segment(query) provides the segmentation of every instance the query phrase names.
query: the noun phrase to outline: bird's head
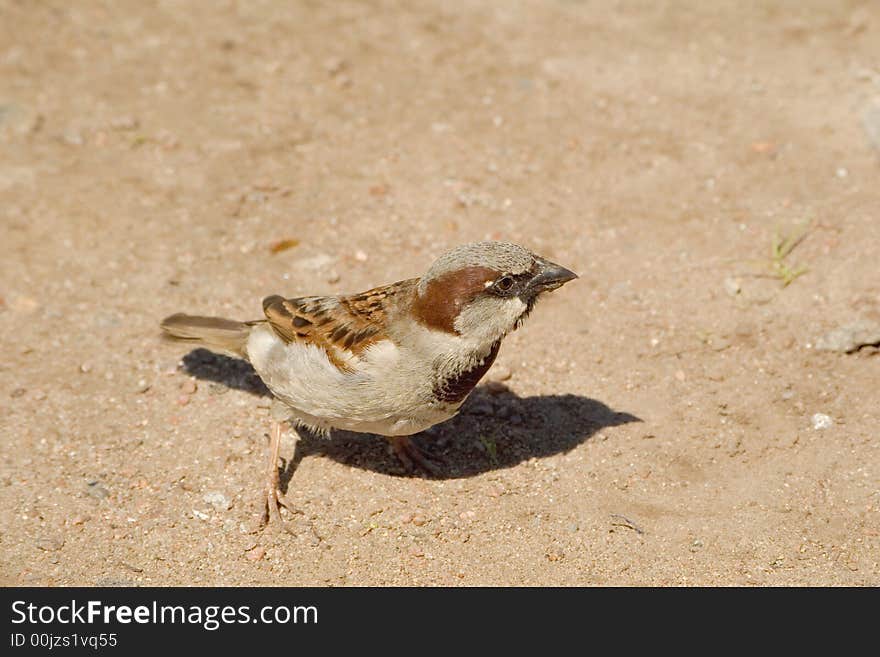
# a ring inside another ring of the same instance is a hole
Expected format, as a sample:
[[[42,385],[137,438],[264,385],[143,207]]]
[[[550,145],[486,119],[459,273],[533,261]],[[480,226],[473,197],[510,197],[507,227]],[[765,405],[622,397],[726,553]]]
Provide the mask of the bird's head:
[[[422,323],[432,328],[456,334],[476,344],[492,344],[520,325],[532,310],[539,297],[545,292],[555,289],[578,277],[572,271],[534,254],[522,246],[510,243],[489,241],[469,244],[457,247],[441,255],[419,282],[415,307],[416,315]]]

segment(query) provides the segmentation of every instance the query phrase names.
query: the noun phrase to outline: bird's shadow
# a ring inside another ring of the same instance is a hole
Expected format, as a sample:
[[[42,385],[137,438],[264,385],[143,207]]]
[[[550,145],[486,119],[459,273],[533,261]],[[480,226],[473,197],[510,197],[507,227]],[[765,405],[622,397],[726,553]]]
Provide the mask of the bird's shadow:
[[[567,452],[586,441],[602,429],[642,420],[632,414],[616,411],[599,401],[575,394],[563,394],[520,397],[507,388],[480,386],[475,389],[456,416],[411,438],[430,459],[442,464],[436,474],[407,470],[389,448],[388,442],[373,435],[336,430],[327,438],[300,429],[295,453],[285,464],[281,479],[284,490],[298,464],[305,456],[325,456],[347,465],[394,476],[413,476],[442,479],[466,478],[497,469],[509,468],[529,459],[546,457]],[[272,397],[249,363],[198,348],[183,358],[183,368],[190,375],[258,395]]]
[[[188,374],[198,379],[210,382],[258,396],[272,398],[272,394],[255,371],[251,364],[244,360],[221,355],[202,348],[197,348],[185,355],[182,360],[182,369]]]

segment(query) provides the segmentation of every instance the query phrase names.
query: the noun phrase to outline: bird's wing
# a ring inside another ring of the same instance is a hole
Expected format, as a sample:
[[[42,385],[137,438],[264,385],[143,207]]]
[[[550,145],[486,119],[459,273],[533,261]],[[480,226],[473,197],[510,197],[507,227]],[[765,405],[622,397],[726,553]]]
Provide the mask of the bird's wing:
[[[287,343],[313,344],[323,349],[334,364],[341,369],[347,369],[346,364],[352,356],[358,356],[370,345],[387,338],[387,329],[390,309],[395,303],[399,303],[406,294],[413,294],[419,279],[409,279],[350,296],[317,296],[286,299],[278,295],[270,296],[263,300],[263,309],[269,324],[276,334]]]

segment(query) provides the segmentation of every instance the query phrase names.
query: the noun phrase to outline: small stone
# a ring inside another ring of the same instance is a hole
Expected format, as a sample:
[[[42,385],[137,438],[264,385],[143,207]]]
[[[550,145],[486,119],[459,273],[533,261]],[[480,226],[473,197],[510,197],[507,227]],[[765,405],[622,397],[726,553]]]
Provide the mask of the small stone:
[[[880,154],[880,98],[876,98],[866,109],[863,115],[862,120],[863,126],[870,143],[878,154]]]
[[[74,146],[80,146],[84,143],[84,139],[82,133],[72,128],[65,131],[62,136],[62,139],[66,144]]]
[[[120,116],[111,120],[110,125],[114,130],[126,131],[127,130],[134,130],[138,128],[140,124],[137,118],[130,116]]]
[[[40,130],[45,120],[44,116],[31,107],[11,104],[0,105],[0,127],[16,135],[23,136],[34,133]]]
[[[203,501],[211,505],[216,511],[224,511],[231,508],[231,502],[221,491],[211,491],[203,494]]]
[[[181,395],[177,398],[176,403],[181,406],[186,406],[190,401],[190,396],[185,394]]]
[[[261,560],[265,556],[266,550],[261,546],[257,546],[252,549],[246,551],[245,554],[247,558],[251,561],[256,562]]]
[[[294,264],[295,267],[313,271],[318,271],[333,264],[335,260],[333,257],[327,254],[319,254],[298,260]]]
[[[510,379],[512,375],[511,370],[507,367],[503,365],[495,365],[490,372],[490,378],[495,381],[505,381]]]
[[[339,57],[331,57],[324,61],[324,68],[330,76],[336,75],[346,68],[346,64],[345,60]]]
[[[816,340],[815,347],[820,350],[850,353],[869,345],[880,344],[880,324],[869,320],[858,320],[849,324],[842,326],[827,333]]]
[[[195,381],[191,380],[187,380],[180,385],[180,389],[183,393],[187,394],[191,394],[195,393],[197,389],[197,385]]]
[[[9,395],[13,398],[17,398],[21,397],[25,395],[27,391],[25,388],[15,388]]]
[[[60,550],[64,546],[64,541],[63,537],[56,535],[45,535],[38,538],[35,544],[37,548],[47,552]]]
[[[760,141],[754,142],[751,146],[752,150],[756,153],[763,154],[772,154],[776,152],[777,148],[776,144],[771,141]]]
[[[424,526],[427,522],[427,518],[421,514],[417,513],[412,516],[411,523],[417,526]]]
[[[70,524],[77,526],[84,524],[88,518],[80,515],[77,515],[70,519]]]
[[[79,368],[80,372],[84,373],[88,373],[92,371],[92,367],[91,363],[85,362],[87,363],[82,363]]]
[[[870,15],[866,9],[860,8],[852,13],[849,20],[847,29],[846,31],[848,35],[856,35],[865,31],[870,26]]]
[[[684,382],[686,380],[686,376],[684,372],[685,371],[679,370],[677,371],[676,371],[674,375],[676,380],[680,382]]]
[[[811,419],[813,430],[822,430],[827,429],[833,426],[834,422],[832,418],[826,414],[822,413],[815,413]]]
[[[554,562],[561,561],[564,557],[564,553],[550,552],[546,556],[549,561]]]
[[[409,549],[409,555],[413,557],[424,557],[424,550],[418,546],[414,546]]]
[[[497,498],[504,494],[504,488],[496,483],[488,488],[487,493],[488,497]]]
[[[102,500],[107,498],[110,494],[107,488],[102,485],[99,481],[92,481],[87,483],[86,490],[87,495],[95,499]]]
[[[334,284],[339,282],[341,278],[339,273],[334,270],[334,271],[329,272],[326,278],[326,281],[331,284]]]
[[[229,392],[229,388],[223,384],[214,382],[210,382],[208,385],[208,393],[211,395],[221,395],[225,394]]]
[[[368,255],[362,250],[359,250],[355,252],[354,256],[356,260],[360,262],[364,262],[368,259]]]
[[[120,562],[119,565],[123,568],[132,572],[137,573],[142,573],[143,569],[138,566],[134,565],[124,562]]]
[[[497,381],[489,381],[485,386],[486,390],[491,394],[496,395],[509,391],[509,389],[504,383]]]
[[[741,291],[741,284],[739,280],[731,277],[726,277],[723,282],[723,286],[725,291],[729,296],[734,297],[738,295]]]
[[[207,520],[209,519],[209,515],[203,512],[193,508],[192,512],[194,517],[201,520]]]
[[[13,293],[9,301],[9,308],[15,312],[26,314],[30,314],[37,310],[39,303],[34,298],[21,295],[17,295]]]

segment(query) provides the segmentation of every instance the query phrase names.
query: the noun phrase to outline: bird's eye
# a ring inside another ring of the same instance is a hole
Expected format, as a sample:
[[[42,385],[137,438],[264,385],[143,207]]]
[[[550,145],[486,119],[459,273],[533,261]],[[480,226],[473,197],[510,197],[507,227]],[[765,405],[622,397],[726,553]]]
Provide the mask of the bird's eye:
[[[495,282],[494,287],[500,291],[505,292],[510,291],[514,284],[514,281],[512,277],[508,276],[504,276]]]

